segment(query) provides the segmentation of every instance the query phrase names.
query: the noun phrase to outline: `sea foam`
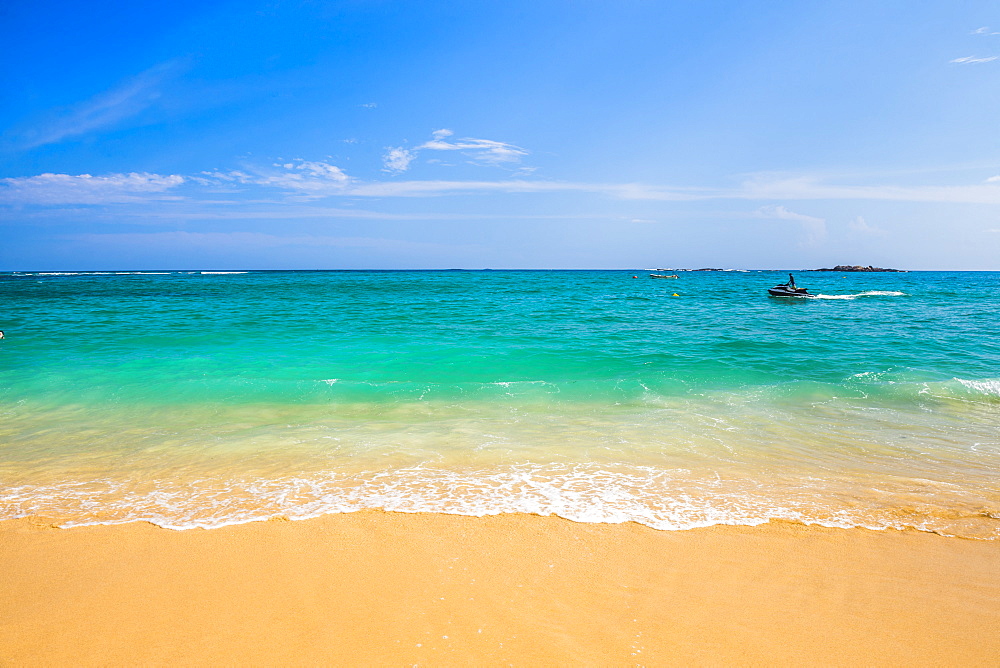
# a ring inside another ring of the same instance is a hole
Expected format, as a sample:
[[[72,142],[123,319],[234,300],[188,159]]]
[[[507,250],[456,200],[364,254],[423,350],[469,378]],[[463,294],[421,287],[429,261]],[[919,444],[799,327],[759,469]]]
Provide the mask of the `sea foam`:
[[[839,300],[853,300],[861,297],[882,296],[906,296],[906,293],[898,291],[866,291],[861,293],[838,295],[817,294],[812,297],[816,299]]]

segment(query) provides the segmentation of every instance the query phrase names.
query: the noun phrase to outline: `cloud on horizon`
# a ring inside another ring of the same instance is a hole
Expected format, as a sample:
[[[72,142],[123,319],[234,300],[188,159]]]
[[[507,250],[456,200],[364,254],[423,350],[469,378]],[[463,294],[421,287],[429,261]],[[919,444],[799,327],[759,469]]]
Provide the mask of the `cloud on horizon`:
[[[282,247],[367,249],[394,252],[422,251],[447,249],[470,250],[478,247],[467,244],[452,244],[384,238],[300,234],[287,236],[255,232],[195,232],[180,230],[173,231],[108,233],[89,233],[61,235],[60,239],[94,245],[104,249],[113,246],[128,248],[150,248],[187,251],[199,250],[208,251],[224,248],[229,252],[235,250],[269,250]]]
[[[177,196],[164,194],[168,191],[184,183],[188,179],[179,175],[163,175],[144,173],[110,174],[102,176],[43,173],[38,176],[0,179],[0,204],[39,204],[43,205],[124,203],[154,200],[177,199]]]
[[[280,191],[283,201],[311,201],[334,197],[384,198],[563,192],[587,193],[621,200],[662,201],[747,200],[751,201],[868,200],[978,204],[1000,204],[1000,178],[994,176],[975,184],[940,186],[859,185],[831,183],[809,175],[758,174],[730,187],[680,187],[634,183],[590,183],[533,179],[365,181],[349,176],[342,168],[324,161],[298,160],[261,167],[248,167],[241,170],[203,172],[193,175],[163,175],[148,173],[109,174],[100,176],[44,173],[36,176],[0,178],[0,204],[17,205],[111,204],[184,199],[190,203],[238,205],[269,197],[267,191]],[[802,216],[779,206],[759,212],[773,218]],[[227,202],[209,202],[206,196],[227,192]],[[174,190],[183,185],[183,192]]]

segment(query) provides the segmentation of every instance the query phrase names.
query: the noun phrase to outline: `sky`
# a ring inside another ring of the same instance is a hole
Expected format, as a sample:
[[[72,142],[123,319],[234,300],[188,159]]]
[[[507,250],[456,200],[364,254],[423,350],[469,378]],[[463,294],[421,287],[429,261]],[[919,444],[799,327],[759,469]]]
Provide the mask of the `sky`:
[[[12,0],[0,7],[0,271],[170,269],[692,268],[804,268],[857,264],[924,270],[1000,270],[1000,5],[976,1],[590,0],[338,1],[63,2]]]

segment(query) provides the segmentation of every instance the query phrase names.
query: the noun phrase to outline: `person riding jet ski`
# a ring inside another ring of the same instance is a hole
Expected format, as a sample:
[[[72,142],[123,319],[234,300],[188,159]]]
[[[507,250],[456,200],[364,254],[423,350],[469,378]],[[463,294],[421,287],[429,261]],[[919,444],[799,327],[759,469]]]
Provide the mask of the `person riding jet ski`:
[[[795,285],[794,276],[790,273],[788,282],[784,284],[780,284],[768,290],[769,294],[773,296],[810,296],[806,288],[799,288]]]

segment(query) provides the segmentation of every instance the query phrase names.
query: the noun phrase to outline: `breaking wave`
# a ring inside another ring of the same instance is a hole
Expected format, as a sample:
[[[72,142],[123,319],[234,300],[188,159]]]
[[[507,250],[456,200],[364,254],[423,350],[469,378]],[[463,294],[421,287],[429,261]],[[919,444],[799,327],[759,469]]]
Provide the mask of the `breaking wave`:
[[[945,485],[933,486],[938,498],[928,497],[926,481],[915,480],[880,486],[877,504],[858,504],[854,485],[808,477],[776,481],[764,487],[750,480],[692,476],[688,469],[667,470],[644,466],[603,467],[595,464],[520,464],[494,468],[458,470],[424,466],[378,471],[222,481],[200,480],[183,484],[163,480],[148,490],[142,484],[121,482],[63,483],[46,488],[9,488],[0,497],[0,507],[6,517],[55,517],[62,527],[146,521],[168,529],[213,528],[280,517],[294,520],[372,509],[399,512],[428,512],[476,516],[518,513],[558,516],[583,523],[638,523],[660,530],[683,530],[716,525],[757,525],[776,519],[843,528],[912,529],[956,536],[992,540],[1000,538],[1000,508],[956,498]]]
[[[972,393],[980,395],[984,397],[1000,399],[1000,380],[993,379],[985,380],[967,380],[955,378],[956,381]]]

